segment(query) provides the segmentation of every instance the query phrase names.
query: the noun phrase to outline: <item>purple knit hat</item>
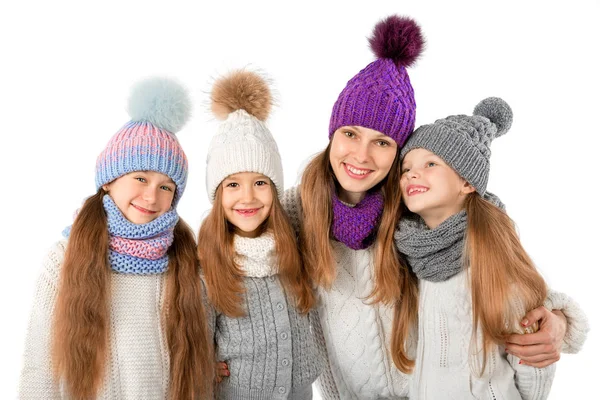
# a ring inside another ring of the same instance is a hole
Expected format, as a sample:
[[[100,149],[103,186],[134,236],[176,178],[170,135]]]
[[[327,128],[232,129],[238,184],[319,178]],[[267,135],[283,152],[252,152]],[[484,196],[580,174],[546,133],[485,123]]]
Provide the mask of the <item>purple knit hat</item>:
[[[414,94],[406,68],[412,65],[421,53],[424,43],[420,28],[412,19],[393,15],[378,23],[369,42],[372,50],[378,58],[352,78],[340,94],[333,108],[329,129],[329,139],[340,126],[361,126],[379,131],[394,139],[400,148],[414,129],[416,109]]]

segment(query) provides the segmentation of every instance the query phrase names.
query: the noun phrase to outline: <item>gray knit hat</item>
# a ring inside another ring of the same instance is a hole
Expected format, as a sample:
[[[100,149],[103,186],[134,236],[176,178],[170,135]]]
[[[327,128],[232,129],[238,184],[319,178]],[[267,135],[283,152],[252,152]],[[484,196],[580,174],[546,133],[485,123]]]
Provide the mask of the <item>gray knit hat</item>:
[[[216,81],[211,92],[212,110],[217,117],[223,120],[211,142],[208,151],[206,173],[206,184],[209,200],[213,203],[218,186],[227,176],[241,172],[254,172],[262,174],[270,178],[276,188],[279,199],[283,194],[283,170],[280,155],[276,143],[264,122],[269,115],[272,105],[272,97],[267,83],[259,74],[250,71],[238,70]]]
[[[512,110],[506,102],[499,98],[491,97],[483,100],[474,108],[473,116],[461,115],[450,116],[436,121],[432,124],[421,126],[414,132],[401,150],[401,159],[410,151],[417,148],[424,148],[440,157],[468,182],[483,196],[486,191],[490,167],[489,160],[491,155],[490,146],[492,140],[506,133],[511,126],[513,118]]]

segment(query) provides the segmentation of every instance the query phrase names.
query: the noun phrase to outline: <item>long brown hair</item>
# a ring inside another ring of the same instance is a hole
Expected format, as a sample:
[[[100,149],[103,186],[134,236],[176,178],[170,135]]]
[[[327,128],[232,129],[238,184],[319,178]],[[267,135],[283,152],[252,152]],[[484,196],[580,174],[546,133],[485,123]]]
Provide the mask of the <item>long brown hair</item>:
[[[222,205],[223,189],[221,183],[216,190],[213,208],[200,227],[198,238],[198,255],[205,278],[208,296],[211,302],[216,309],[230,317],[239,317],[244,315],[241,296],[244,292],[244,286],[242,280],[244,274],[235,261],[235,251],[233,243],[235,227],[227,221]],[[308,274],[304,268],[293,229],[285,213],[277,196],[275,186],[271,181],[270,186],[272,191],[273,201],[270,213],[261,228],[263,232],[272,232],[274,236],[279,275],[286,291],[293,296],[296,301],[296,306],[300,312],[307,313],[313,306],[315,301]]]
[[[371,190],[382,190],[384,199],[384,207],[374,246],[374,269],[375,281],[373,290],[368,297],[374,303],[381,303],[387,305],[394,305],[394,318],[391,343],[393,359],[397,367],[404,372],[410,372],[414,362],[408,358],[404,344],[411,326],[416,322],[418,293],[417,288],[417,280],[398,254],[393,237],[401,212],[400,159],[398,150],[388,175],[383,181]],[[300,241],[303,258],[312,280],[329,291],[336,276],[336,266],[331,243],[332,236],[331,229],[333,218],[331,193],[337,182],[331,167],[329,157],[331,146],[331,140],[328,147],[311,161],[304,171],[300,187],[303,217],[300,232]]]
[[[97,193],[86,200],[72,226],[61,271],[53,329],[52,357],[56,379],[64,379],[69,394],[76,399],[87,399],[95,397],[103,382],[109,341],[110,268],[108,257],[109,241],[106,216],[103,206],[102,198],[106,193],[102,188]],[[195,253],[195,244],[193,234],[188,225],[180,219],[174,229],[174,241],[168,251],[169,263],[166,279],[167,293],[163,313],[170,356],[170,381],[169,396],[173,399],[189,399],[205,396],[210,397],[213,391],[214,363],[212,340],[209,339],[202,297],[198,263]]]
[[[485,200],[475,192],[468,195],[464,205],[467,215],[466,253],[471,279],[471,291],[473,310],[473,338],[480,329],[483,337],[483,362],[481,372],[485,369],[488,351],[496,344],[502,344],[508,335],[514,332],[514,327],[523,316],[521,312],[540,306],[546,297],[547,288],[545,282],[521,244],[513,222],[504,211]],[[519,307],[515,306],[514,299],[519,299]]]

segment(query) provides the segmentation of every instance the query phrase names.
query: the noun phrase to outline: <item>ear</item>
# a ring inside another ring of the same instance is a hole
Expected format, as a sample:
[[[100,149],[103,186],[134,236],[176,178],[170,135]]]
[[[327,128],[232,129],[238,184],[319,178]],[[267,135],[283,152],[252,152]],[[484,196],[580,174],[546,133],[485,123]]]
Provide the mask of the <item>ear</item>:
[[[106,192],[110,191],[109,190],[110,184],[104,184],[103,186],[102,184],[102,189]]]
[[[470,184],[465,180],[461,189],[461,193],[465,195],[469,194],[476,191],[476,189]]]

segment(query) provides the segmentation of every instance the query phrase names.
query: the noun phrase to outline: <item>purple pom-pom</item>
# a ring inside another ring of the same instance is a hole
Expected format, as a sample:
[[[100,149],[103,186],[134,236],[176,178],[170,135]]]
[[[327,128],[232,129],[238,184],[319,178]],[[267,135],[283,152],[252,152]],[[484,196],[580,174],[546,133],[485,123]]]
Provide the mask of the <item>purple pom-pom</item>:
[[[397,66],[408,67],[414,63],[421,53],[424,45],[424,40],[420,28],[415,21],[409,18],[393,15],[381,21],[375,26],[372,37],[369,40],[371,48],[378,58],[388,58],[393,60]]]

